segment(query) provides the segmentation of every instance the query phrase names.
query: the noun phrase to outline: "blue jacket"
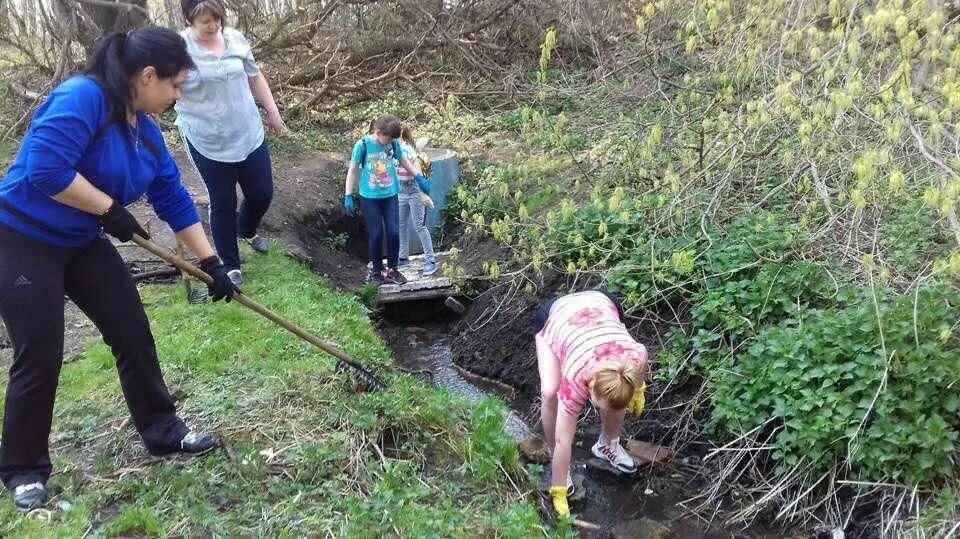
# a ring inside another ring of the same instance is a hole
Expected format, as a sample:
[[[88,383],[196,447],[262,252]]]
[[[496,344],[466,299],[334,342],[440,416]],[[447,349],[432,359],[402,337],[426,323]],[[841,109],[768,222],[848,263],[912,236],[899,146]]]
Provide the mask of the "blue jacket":
[[[138,113],[138,129],[130,128],[127,124],[109,123],[109,106],[103,91],[97,82],[85,77],[74,77],[54,89],[36,113],[14,161],[0,185],[0,222],[21,233],[44,243],[62,247],[78,247],[93,241],[101,234],[102,229],[96,216],[57,202],[52,197],[65,189],[79,173],[99,189],[123,205],[131,204],[145,194],[159,216],[177,232],[200,221],[192,200],[182,184],[179,169],[170,155],[158,126],[146,114]]]

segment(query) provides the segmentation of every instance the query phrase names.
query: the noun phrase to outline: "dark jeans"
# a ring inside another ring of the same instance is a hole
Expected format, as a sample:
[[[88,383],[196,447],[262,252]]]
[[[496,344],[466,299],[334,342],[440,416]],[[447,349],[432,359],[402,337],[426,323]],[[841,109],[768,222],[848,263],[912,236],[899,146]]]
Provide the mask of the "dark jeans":
[[[188,146],[193,160],[206,186],[210,200],[210,226],[217,252],[227,270],[240,269],[240,260],[237,237],[250,238],[256,235],[257,229],[272,200],[273,192],[273,182],[269,150],[266,141],[249,155],[244,161],[233,163],[214,161],[203,156],[188,142]],[[238,216],[236,189],[238,182],[244,197]]]
[[[179,450],[179,443],[188,429],[176,415],[173,401],[163,380],[150,327],[136,287],[126,266],[108,239],[100,238],[80,248],[63,248],[41,243],[0,225],[0,313],[6,326],[13,349],[13,359],[6,396],[0,456],[0,479],[10,488],[35,481],[46,482],[52,470],[48,445],[64,343],[64,297],[65,293],[94,322],[116,358],[121,387],[134,423],[149,451],[158,455]]]
[[[381,271],[382,265],[383,236],[385,232],[387,247],[387,265],[391,268],[397,269],[399,253],[399,210],[398,195],[387,198],[370,198],[360,197],[361,209],[365,217],[367,232],[369,255],[373,271]]]

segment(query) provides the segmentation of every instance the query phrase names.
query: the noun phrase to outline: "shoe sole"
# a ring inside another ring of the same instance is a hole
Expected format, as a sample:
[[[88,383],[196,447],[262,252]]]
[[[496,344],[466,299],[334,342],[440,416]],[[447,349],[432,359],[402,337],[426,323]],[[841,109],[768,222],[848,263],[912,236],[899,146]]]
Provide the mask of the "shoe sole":
[[[38,509],[41,509],[45,506],[46,502],[35,506],[27,507],[23,507],[14,503],[14,506],[18,512],[25,514]]]
[[[189,452],[182,450],[178,451],[179,454],[189,457],[198,457],[206,454],[211,452],[221,446],[218,443],[206,449],[198,452]]]
[[[591,453],[596,457],[602,460],[618,471],[622,473],[630,474],[635,473],[638,469],[637,465],[632,468],[625,468],[612,462],[603,454],[598,452],[595,448],[591,448]]]

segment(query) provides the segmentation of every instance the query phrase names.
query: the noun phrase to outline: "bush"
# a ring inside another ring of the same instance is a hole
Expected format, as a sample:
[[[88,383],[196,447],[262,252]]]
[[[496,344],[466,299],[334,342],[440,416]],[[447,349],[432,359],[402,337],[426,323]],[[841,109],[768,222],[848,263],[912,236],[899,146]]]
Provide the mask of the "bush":
[[[876,313],[873,299],[863,294],[849,298],[849,307],[837,310],[814,310],[761,332],[728,367],[728,374],[716,377],[712,421],[732,433],[745,432],[773,420],[777,430],[773,454],[780,474],[802,463],[812,465],[812,473],[823,473],[848,460],[852,475],[861,480],[929,485],[950,477],[953,467],[951,458],[960,427],[960,397],[953,386],[960,380],[960,345],[951,331],[960,303],[960,294],[946,286],[934,286],[913,295],[879,302]]]

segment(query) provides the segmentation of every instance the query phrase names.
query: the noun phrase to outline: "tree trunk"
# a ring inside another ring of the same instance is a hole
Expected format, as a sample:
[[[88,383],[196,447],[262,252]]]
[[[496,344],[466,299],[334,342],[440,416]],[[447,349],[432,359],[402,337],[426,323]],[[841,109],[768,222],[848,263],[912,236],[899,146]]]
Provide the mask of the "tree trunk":
[[[164,4],[166,11],[166,17],[168,26],[178,30],[186,26],[179,3],[175,0],[164,0]]]
[[[79,33],[79,40],[88,55],[92,53],[100,39],[115,32],[126,32],[145,25],[149,23],[147,0],[116,0],[115,6],[108,6],[97,4],[82,3],[80,9],[81,16],[86,24],[82,24]]]

